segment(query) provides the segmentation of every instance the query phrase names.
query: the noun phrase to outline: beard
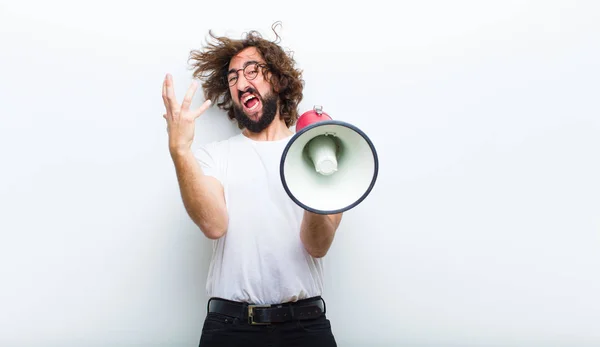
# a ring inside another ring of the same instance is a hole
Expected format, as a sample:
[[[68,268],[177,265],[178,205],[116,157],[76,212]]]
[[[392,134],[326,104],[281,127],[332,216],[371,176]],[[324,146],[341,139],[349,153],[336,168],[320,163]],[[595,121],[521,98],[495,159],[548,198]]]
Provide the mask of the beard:
[[[262,116],[256,121],[252,120],[246,115],[241,107],[235,104],[233,105],[233,109],[235,118],[238,122],[240,124],[249,131],[255,133],[259,133],[269,126],[274,119],[277,112],[277,105],[278,97],[273,94],[269,94],[263,100],[262,96],[259,96],[262,105]]]

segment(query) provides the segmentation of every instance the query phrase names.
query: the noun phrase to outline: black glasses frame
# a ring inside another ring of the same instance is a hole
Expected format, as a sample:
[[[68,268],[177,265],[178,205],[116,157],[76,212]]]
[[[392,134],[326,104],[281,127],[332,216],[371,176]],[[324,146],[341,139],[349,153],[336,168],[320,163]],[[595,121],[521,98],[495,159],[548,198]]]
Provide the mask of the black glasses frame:
[[[239,78],[239,71],[243,71],[244,77],[248,80],[254,80],[258,76],[258,72],[259,68],[266,69],[268,65],[261,63],[255,62],[251,62],[243,68],[235,71],[235,75],[233,71],[228,73],[225,77],[225,82],[231,87],[238,83],[237,82]]]

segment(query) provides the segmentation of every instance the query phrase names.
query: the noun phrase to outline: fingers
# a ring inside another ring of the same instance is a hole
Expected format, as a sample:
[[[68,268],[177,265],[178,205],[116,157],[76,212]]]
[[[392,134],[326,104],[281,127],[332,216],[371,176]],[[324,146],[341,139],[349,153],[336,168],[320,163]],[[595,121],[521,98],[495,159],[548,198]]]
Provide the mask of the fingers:
[[[167,112],[163,117],[166,119],[171,116],[188,113],[196,91],[197,91],[198,85],[197,81],[192,81],[192,82],[185,95],[181,107],[178,106],[175,96],[173,80],[171,75],[167,74],[163,82],[162,93],[163,101],[165,105]],[[191,113],[194,119],[198,117],[203,113],[211,106],[211,100],[206,100],[199,108]]]
[[[201,114],[202,114],[210,107],[212,103],[210,99],[208,99],[195,111],[194,112],[194,119],[198,118]]]
[[[183,112],[187,112],[188,111],[193,99],[193,97],[197,89],[198,85],[196,81],[193,81],[191,85],[188,89],[184,97],[181,107],[181,111]]]
[[[177,104],[177,103],[174,91],[174,87],[172,77],[170,74],[167,74],[165,80],[165,89],[168,106],[171,112],[173,109]]]
[[[171,115],[173,112],[171,99],[169,101],[168,88],[169,83],[172,87],[172,80],[169,74],[168,73],[163,81],[162,90],[162,96],[166,111],[167,111],[167,115]]]
[[[164,105],[167,110],[169,109],[169,106],[166,91],[166,76],[164,80],[163,79],[162,90],[162,97]]]

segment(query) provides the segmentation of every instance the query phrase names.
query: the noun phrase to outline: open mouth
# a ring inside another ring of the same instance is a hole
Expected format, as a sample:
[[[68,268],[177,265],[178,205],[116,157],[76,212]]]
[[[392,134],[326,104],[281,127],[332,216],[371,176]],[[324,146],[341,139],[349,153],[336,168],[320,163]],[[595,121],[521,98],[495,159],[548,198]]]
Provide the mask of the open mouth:
[[[260,104],[260,100],[256,95],[252,94],[249,94],[242,98],[242,103],[247,111],[254,111],[258,108]]]

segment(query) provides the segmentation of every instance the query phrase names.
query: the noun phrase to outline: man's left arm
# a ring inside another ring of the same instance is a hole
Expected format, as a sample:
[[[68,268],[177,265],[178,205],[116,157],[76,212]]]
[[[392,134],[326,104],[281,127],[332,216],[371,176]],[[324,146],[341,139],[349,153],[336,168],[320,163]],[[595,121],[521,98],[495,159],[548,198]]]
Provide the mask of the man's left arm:
[[[305,210],[301,225],[300,237],[306,249],[310,255],[316,258],[324,257],[327,253],[333,241],[335,233],[339,225],[342,218],[342,213],[331,215],[326,215],[316,214]]]

